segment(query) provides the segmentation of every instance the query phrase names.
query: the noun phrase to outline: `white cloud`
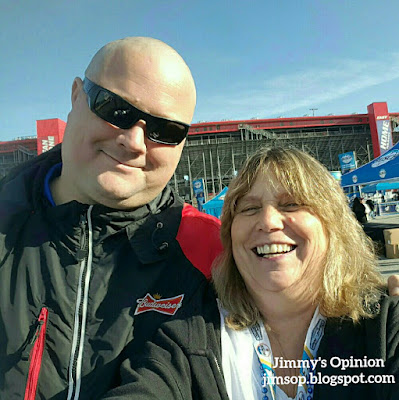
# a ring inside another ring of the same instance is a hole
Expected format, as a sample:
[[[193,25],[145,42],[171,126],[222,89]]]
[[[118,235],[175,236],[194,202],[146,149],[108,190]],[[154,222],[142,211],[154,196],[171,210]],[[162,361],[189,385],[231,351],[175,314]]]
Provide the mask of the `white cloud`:
[[[223,118],[248,118],[253,116],[266,117],[280,115],[299,108],[307,108],[341,98],[345,95],[399,78],[399,53],[394,53],[376,60],[359,60],[349,59],[331,62],[329,67],[321,68],[313,68],[264,80],[258,79],[250,82],[243,80],[233,88],[228,89],[225,93],[214,95],[207,95],[204,106],[200,102],[198,111],[205,120],[219,120]]]

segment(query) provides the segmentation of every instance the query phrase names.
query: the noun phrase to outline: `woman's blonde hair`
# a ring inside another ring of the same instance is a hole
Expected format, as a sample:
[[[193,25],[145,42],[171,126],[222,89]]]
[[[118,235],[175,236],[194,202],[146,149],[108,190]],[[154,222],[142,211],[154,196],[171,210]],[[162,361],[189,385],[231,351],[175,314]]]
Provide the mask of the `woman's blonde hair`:
[[[373,304],[380,298],[383,281],[376,267],[377,263],[373,243],[356,220],[348,205],[347,199],[338,183],[324,166],[308,154],[297,149],[275,147],[273,148],[262,148],[247,159],[237,177],[232,180],[225,198],[222,215],[221,239],[224,249],[213,270],[213,280],[219,298],[229,315],[226,322],[232,329],[240,329],[253,325],[261,316],[248,291],[235,263],[232,251],[231,229],[238,201],[249,192],[258,175],[264,175],[267,184],[267,176],[273,176],[293,198],[297,203],[305,205],[320,219],[328,241],[328,246],[322,278],[322,284],[316,299],[323,314],[327,317],[348,317],[356,322],[362,317],[371,317]]]

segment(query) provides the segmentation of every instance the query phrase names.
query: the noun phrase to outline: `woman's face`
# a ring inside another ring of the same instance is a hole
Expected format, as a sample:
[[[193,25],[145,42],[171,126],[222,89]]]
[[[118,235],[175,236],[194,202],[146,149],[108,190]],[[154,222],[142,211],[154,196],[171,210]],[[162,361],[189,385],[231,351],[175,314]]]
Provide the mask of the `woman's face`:
[[[321,221],[309,208],[297,204],[274,178],[260,174],[257,178],[248,194],[239,200],[236,209],[236,215],[233,220],[231,231],[233,254],[235,261],[240,273],[243,278],[250,293],[278,292],[295,285],[292,289],[297,293],[306,293],[306,288],[310,286],[319,285],[323,261],[328,242]]]

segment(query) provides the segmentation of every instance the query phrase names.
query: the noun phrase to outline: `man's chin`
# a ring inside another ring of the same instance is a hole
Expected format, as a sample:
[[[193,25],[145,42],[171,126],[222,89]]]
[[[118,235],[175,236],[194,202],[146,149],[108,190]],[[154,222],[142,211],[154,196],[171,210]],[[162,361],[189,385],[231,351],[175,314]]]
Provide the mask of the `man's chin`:
[[[132,203],[136,197],[140,197],[141,191],[146,191],[146,185],[142,182],[138,182],[134,185],[131,183],[117,177],[109,177],[100,176],[98,180],[98,196],[101,204],[114,208],[129,208],[125,205]]]
[[[128,179],[118,174],[110,173],[105,173],[98,176],[97,179],[98,194],[101,200],[97,202],[116,209],[130,209],[139,207],[152,201],[163,189],[167,182],[162,186],[157,182],[153,182],[153,184],[149,185],[147,180],[148,176],[144,176],[144,174],[138,174],[135,176]]]

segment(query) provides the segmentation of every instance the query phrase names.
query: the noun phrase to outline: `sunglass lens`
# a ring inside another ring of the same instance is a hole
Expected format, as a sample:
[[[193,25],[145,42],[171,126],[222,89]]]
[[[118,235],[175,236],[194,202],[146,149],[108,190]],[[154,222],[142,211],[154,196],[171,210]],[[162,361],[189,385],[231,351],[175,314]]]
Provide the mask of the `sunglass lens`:
[[[170,142],[176,143],[180,143],[181,142],[185,139],[187,132],[187,131],[186,127],[178,123],[172,122],[167,122],[165,128],[165,136],[169,138],[170,138]]]
[[[156,142],[167,144],[173,144],[175,145],[181,143],[184,139],[186,137],[187,129],[181,124],[169,121],[166,121],[156,127],[147,124],[148,133],[148,138]]]
[[[100,117],[110,123],[123,129],[126,129],[130,127],[136,122],[130,105],[122,99],[117,96],[113,96],[110,92],[101,89],[98,93],[94,103],[93,110]]]

